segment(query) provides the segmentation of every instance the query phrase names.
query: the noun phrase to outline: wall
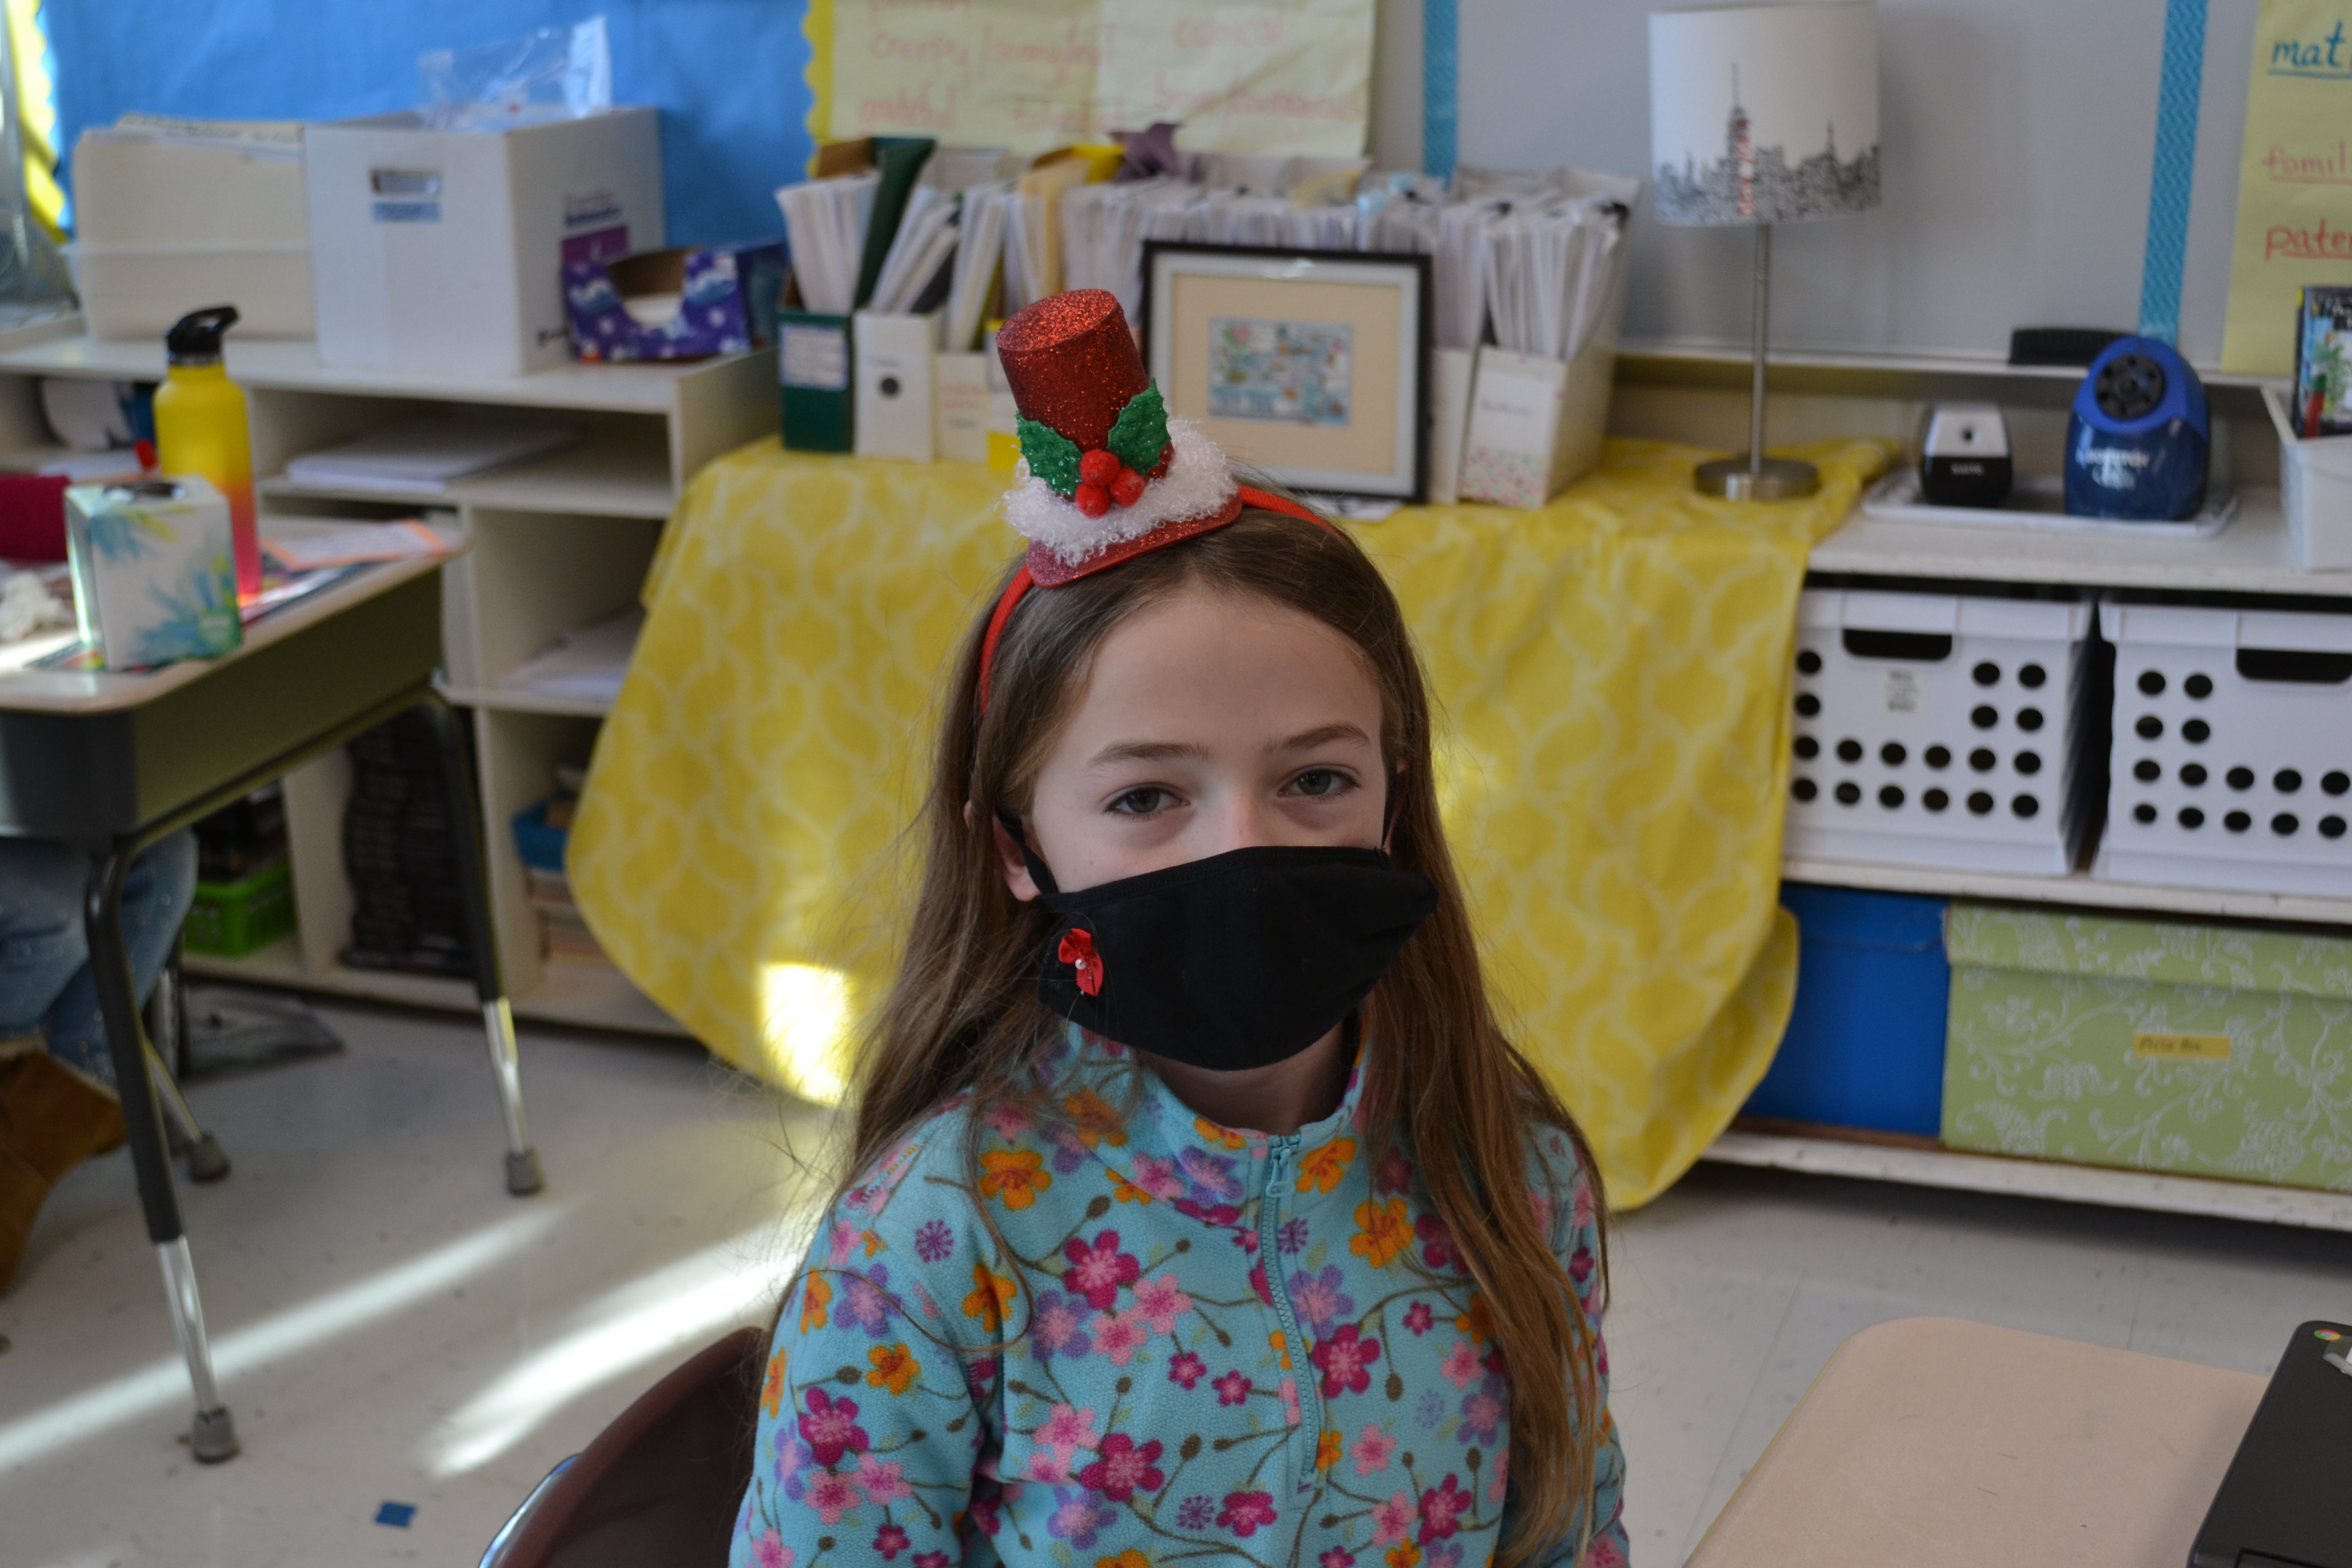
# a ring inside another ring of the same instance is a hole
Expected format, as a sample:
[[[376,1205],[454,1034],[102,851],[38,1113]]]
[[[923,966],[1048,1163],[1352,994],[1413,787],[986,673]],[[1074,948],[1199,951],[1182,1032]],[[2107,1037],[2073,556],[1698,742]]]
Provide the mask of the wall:
[[[417,56],[432,48],[489,42],[604,13],[609,24],[617,100],[660,107],[670,241],[691,244],[782,232],[772,188],[802,175],[808,155],[806,45],[795,0],[46,0],[45,10],[56,60],[60,146],[68,153],[81,129],[131,110],[194,117],[320,120],[384,112],[415,106]]]

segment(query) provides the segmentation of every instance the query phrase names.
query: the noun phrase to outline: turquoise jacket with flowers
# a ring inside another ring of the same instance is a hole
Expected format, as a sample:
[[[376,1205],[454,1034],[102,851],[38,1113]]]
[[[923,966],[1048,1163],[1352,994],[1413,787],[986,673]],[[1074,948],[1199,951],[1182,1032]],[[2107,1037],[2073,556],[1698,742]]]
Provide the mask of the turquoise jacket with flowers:
[[[1226,1129],[1198,1118],[1121,1048],[1077,1031],[1038,1068],[1044,1100],[1062,1115],[951,1104],[934,1115],[825,1217],[779,1323],[762,1391],[757,1453],[733,1542],[732,1568],[980,1568],[1053,1563],[1058,1568],[1477,1568],[1487,1562],[1508,1516],[1509,1389],[1484,1310],[1404,1152],[1371,1159],[1360,1113],[1360,1071],[1335,1114],[1286,1138]],[[1545,1128],[1530,1152],[1530,1195],[1591,1314],[1598,1306],[1597,1237],[1588,1184],[1566,1136]],[[1587,1568],[1622,1568],[1622,1452],[1604,1411]],[[972,1115],[982,1115],[977,1184],[965,1160]],[[983,1205],[1013,1255],[1005,1258],[981,1219]],[[1573,1538],[1544,1561],[1574,1563]]]

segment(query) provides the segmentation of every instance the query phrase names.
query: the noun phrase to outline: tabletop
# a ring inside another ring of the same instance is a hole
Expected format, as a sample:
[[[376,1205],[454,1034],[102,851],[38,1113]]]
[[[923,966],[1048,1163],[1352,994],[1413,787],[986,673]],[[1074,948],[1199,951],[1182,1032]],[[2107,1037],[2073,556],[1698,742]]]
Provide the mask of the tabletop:
[[[1917,1317],[1875,1324],[1843,1342],[1688,1560],[1687,1568],[1978,1568],[1988,1563],[2064,1563],[2069,1568],[2180,1568],[2266,1386],[2265,1378],[2137,1352],[1957,1320]]]
[[[377,563],[269,613],[246,627],[241,647],[214,658],[187,658],[145,672],[26,668],[0,673],[0,710],[89,716],[141,707],[253,657],[346,611],[439,569],[451,556],[446,554]]]

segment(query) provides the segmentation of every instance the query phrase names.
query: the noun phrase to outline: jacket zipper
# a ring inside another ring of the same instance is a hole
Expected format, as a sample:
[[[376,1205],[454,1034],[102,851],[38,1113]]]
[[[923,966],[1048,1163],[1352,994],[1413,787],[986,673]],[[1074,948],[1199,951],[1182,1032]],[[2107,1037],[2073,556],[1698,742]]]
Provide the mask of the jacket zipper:
[[[1297,1392],[1307,1458],[1297,1490],[1303,1493],[1312,1489],[1316,1475],[1313,1458],[1321,1439],[1322,1417],[1319,1392],[1312,1378],[1307,1346],[1277,1265],[1277,1233],[1280,1223],[1280,1197],[1299,1138],[1296,1134],[1270,1139],[1266,1184],[1261,1201],[1259,1221],[1259,1259],[1283,1333],[1285,1351]]]

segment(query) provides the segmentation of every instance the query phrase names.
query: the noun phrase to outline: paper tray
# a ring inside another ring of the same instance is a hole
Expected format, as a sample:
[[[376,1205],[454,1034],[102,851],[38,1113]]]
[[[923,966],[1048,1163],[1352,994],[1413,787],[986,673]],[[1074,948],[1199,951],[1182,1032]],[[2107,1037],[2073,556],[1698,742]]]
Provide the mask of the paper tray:
[[[1927,505],[1921,499],[1918,471],[1906,468],[1888,475],[1867,493],[1861,509],[1865,517],[1880,521],[2107,534],[2145,539],[2189,541],[2213,537],[2230,523],[2238,510],[2235,491],[2209,487],[2205,506],[2196,514],[2182,521],[2140,521],[2078,517],[2063,511],[2063,480],[2056,476],[2027,476],[2016,480],[2008,502],[1999,509]]]

